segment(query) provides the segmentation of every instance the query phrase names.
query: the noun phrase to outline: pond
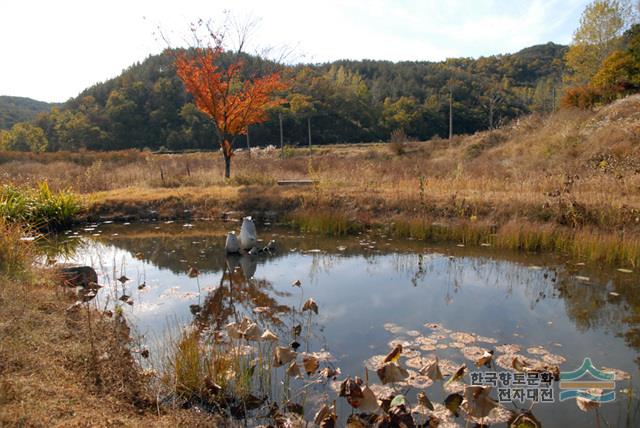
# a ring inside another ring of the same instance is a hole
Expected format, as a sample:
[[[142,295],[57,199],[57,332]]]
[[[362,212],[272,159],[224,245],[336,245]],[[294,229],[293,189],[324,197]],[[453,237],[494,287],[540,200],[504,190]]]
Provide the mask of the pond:
[[[66,260],[94,266],[103,286],[94,302],[101,308],[120,307],[142,348],[148,348],[152,357],[143,363],[160,367],[169,347],[166,341],[175,340],[182,326],[206,324],[210,330],[223,330],[226,324],[246,316],[279,335],[282,347],[295,339],[302,343],[299,350],[321,356],[320,367],[340,368],[339,381],[351,375],[364,378],[367,365],[370,384],[381,384],[374,368],[397,343],[404,345],[399,364],[414,376],[425,362],[437,355],[446,378],[465,362],[468,384],[470,371],[506,371],[515,355],[525,362],[558,365],[563,372],[577,370],[588,356],[597,368],[616,368],[615,402],[603,404],[597,413],[580,411],[574,399],[560,402],[558,385],[554,385],[554,403],[534,403],[532,411],[544,427],[595,426],[598,418],[612,426],[638,426],[637,382],[640,342],[640,284],[636,271],[592,266],[562,257],[504,253],[488,247],[434,246],[411,240],[396,240],[381,234],[339,238],[306,235],[268,224],[258,225],[259,239],[278,242],[274,254],[229,257],[224,254],[224,236],[227,230],[239,230],[239,223],[150,222],[133,224],[97,224],[66,232],[59,241],[66,244]],[[334,381],[318,381],[306,388],[302,387],[318,374],[297,381],[297,387],[314,392],[305,397],[305,414],[308,421],[325,401],[331,404],[336,397]],[[425,389],[432,402],[443,402],[454,382],[444,389],[441,380]],[[421,385],[408,382],[396,387],[413,404]],[[477,369],[473,363],[486,350],[495,350],[491,368]],[[336,400],[339,427],[352,412],[345,399]],[[318,313],[299,311],[309,297],[317,303]],[[503,404],[507,409],[530,408],[531,401]],[[276,382],[271,394],[278,395],[277,388],[294,388],[295,384]],[[304,329],[300,336],[292,336],[291,328],[298,323]],[[449,416],[448,422],[465,426],[464,418]],[[131,297],[128,305],[117,299],[124,293]],[[274,369],[282,381],[286,367]],[[129,279],[123,284],[116,279],[124,276]],[[432,381],[422,378],[425,387]],[[291,285],[299,279],[301,286]]]

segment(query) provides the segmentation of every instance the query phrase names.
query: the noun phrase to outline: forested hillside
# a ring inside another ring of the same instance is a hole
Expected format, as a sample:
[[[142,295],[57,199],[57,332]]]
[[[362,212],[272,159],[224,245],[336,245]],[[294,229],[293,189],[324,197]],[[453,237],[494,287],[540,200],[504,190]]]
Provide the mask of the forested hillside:
[[[291,85],[284,95],[289,102],[270,113],[271,120],[250,129],[251,145],[276,144],[279,140],[278,113],[283,115],[284,139],[287,144],[307,144],[309,124],[314,144],[387,140],[393,130],[402,129],[409,137],[422,140],[438,135],[447,137],[449,130],[449,103],[451,97],[454,134],[470,133],[497,126],[517,116],[534,111],[551,111],[554,107],[554,88],[559,87],[562,77],[565,46],[551,43],[528,48],[514,54],[468,59],[451,59],[441,62],[337,61],[332,63],[286,67],[284,73]],[[194,106],[175,73],[173,52],[167,51],[133,65],[117,77],[89,88],[60,108],[39,116],[35,122],[44,132],[48,141],[48,150],[111,150],[127,148],[169,149],[173,150],[217,148],[213,124]],[[278,65],[246,55],[246,74],[259,74],[274,70]],[[243,138],[235,141],[236,147],[244,147]]]
[[[10,129],[15,123],[33,120],[39,112],[48,112],[53,105],[52,104],[23,97],[5,96],[0,96],[0,129]]]

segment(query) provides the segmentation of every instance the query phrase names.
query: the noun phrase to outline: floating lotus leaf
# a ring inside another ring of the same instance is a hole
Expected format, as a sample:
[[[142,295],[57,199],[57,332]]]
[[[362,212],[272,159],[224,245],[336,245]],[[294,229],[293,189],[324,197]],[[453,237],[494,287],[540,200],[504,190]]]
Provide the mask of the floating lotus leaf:
[[[420,369],[424,367],[429,361],[424,358],[420,356],[416,356],[416,357],[411,358],[406,361],[406,365],[411,368]]]
[[[502,354],[515,354],[521,350],[521,346],[514,344],[502,344],[504,345],[499,345],[495,347],[496,351]]]
[[[378,370],[376,369],[384,364],[383,360],[385,359],[385,355],[375,355],[365,360],[364,364],[368,369],[373,370]]]
[[[531,347],[527,348],[527,352],[530,354],[535,355],[543,355],[549,352],[541,346],[534,346],[536,347]]]
[[[420,389],[425,389],[429,387],[433,384],[432,380],[426,376],[414,374],[410,371],[410,375],[406,382],[415,388]]]
[[[603,367],[600,369],[605,372],[610,372],[614,373],[616,382],[617,381],[626,380],[631,379],[631,375],[629,373],[619,369]]]
[[[434,345],[438,342],[432,338],[423,336],[419,336],[414,339],[414,343],[418,344],[419,345]]]
[[[476,336],[476,341],[490,344],[496,344],[498,341],[495,339],[490,337],[482,336]]]
[[[401,333],[404,329],[400,326],[396,324],[392,323],[385,323],[383,326],[383,328],[391,333],[396,334]]]
[[[476,340],[475,335],[469,333],[463,332],[455,332],[451,334],[450,333],[451,340],[452,339],[457,342],[470,343],[475,341]]]
[[[475,361],[479,358],[480,358],[488,351],[487,349],[476,346],[466,346],[462,351],[462,353],[466,359],[476,362]]]
[[[562,364],[566,362],[566,358],[560,355],[548,353],[548,354],[543,355],[542,360],[546,363],[552,365],[558,365]]]

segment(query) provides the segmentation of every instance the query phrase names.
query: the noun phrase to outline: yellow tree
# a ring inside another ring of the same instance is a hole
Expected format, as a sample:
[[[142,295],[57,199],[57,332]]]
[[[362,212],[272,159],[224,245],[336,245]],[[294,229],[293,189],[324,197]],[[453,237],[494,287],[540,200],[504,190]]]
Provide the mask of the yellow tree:
[[[633,21],[635,17],[632,4],[629,0],[595,0],[583,10],[578,29],[574,32],[572,44],[565,57],[567,65],[571,72],[569,79],[571,83],[582,85],[587,83],[598,71],[607,57],[615,50],[619,43],[620,37]]]

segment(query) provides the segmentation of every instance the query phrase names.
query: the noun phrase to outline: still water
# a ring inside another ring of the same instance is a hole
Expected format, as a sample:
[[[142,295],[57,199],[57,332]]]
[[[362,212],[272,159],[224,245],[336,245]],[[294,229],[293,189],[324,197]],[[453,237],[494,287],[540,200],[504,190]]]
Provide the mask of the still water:
[[[224,233],[240,227],[238,223],[193,223],[151,222],[134,224],[97,224],[64,233],[67,260],[93,266],[97,270],[102,287],[95,304],[107,308],[119,302],[136,337],[158,361],[166,340],[181,326],[204,321],[217,328],[245,314],[278,334],[286,347],[291,326],[299,322],[309,328],[308,336],[301,351],[323,352],[330,357],[320,366],[340,367],[341,379],[349,375],[364,377],[364,368],[374,356],[387,354],[396,343],[404,343],[405,354],[399,363],[411,369],[411,358],[436,356],[455,367],[465,363],[474,370],[473,359],[465,357],[465,348],[505,349],[504,345],[517,345],[511,349],[523,357],[560,363],[560,370],[571,371],[578,368],[586,356],[597,366],[621,370],[616,386],[616,402],[604,404],[598,412],[610,426],[640,426],[638,400],[628,398],[638,390],[638,352],[640,348],[640,285],[638,273],[569,261],[560,256],[547,257],[499,252],[488,247],[464,248],[455,245],[434,247],[418,241],[392,239],[382,235],[330,238],[305,235],[267,224],[258,226],[258,235],[265,243],[274,238],[278,245],[273,255],[227,257],[224,252]],[[556,388],[554,404],[536,404],[532,411],[545,427],[596,426],[595,413],[579,411],[574,400],[559,402]],[[307,298],[313,298],[319,307],[318,315],[296,311]],[[340,425],[351,412],[344,398],[337,401]],[[432,401],[442,401],[447,393],[434,385],[427,390]],[[131,306],[116,300],[124,293],[131,296]],[[312,417],[317,404],[310,400],[307,413]],[[200,275],[191,278],[187,272],[195,267]],[[123,275],[130,279],[122,285],[116,279]],[[379,382],[374,372],[370,372],[370,383]],[[333,394],[329,388],[324,388],[325,399]],[[453,420],[464,427],[464,419]],[[298,279],[302,287],[291,286]],[[530,407],[516,401],[517,407]]]

